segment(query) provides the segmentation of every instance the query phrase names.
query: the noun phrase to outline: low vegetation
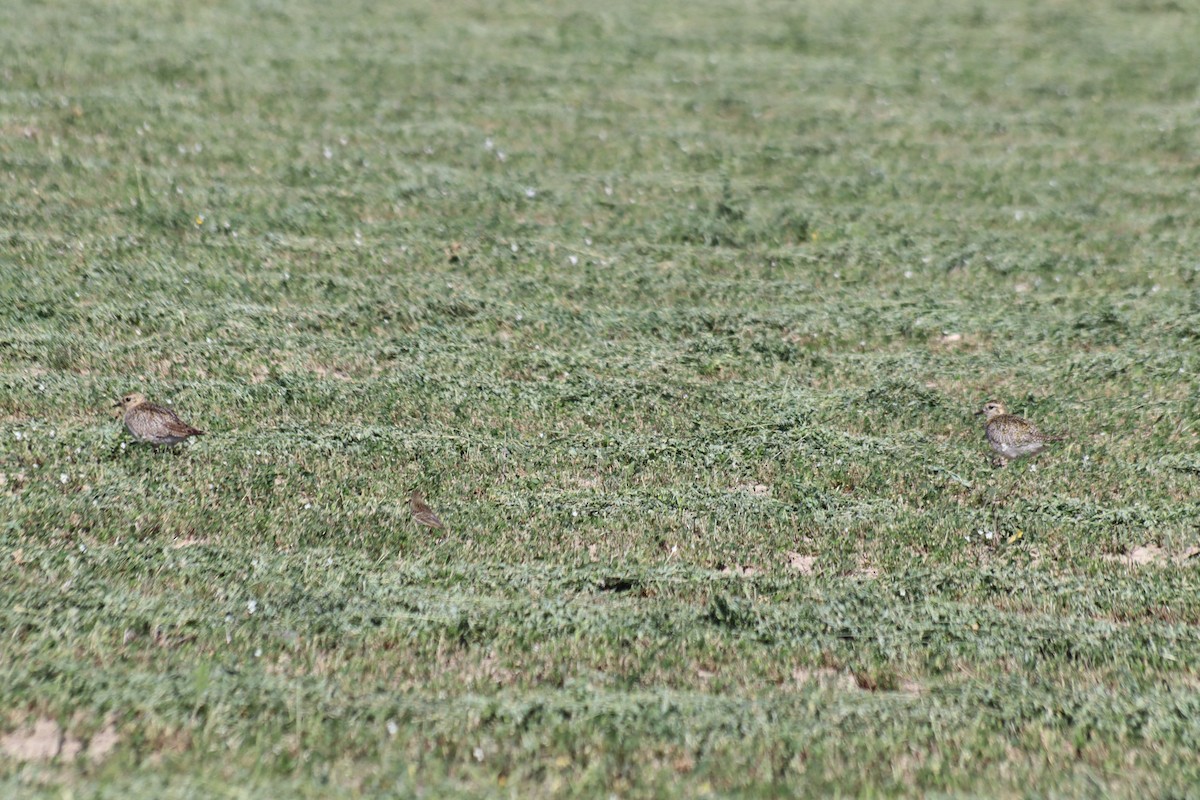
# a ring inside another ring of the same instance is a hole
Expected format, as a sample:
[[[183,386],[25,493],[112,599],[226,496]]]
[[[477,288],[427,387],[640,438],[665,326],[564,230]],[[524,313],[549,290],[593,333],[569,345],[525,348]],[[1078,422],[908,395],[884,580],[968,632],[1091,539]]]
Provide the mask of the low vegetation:
[[[1196,342],[1200,338],[1196,14],[1174,2],[937,2],[563,3],[105,3],[15,3],[0,15],[0,700],[0,795],[141,798],[393,796],[1190,795],[1200,783],[1200,471]],[[995,470],[975,410],[992,397],[1066,441]],[[111,404],[134,390],[209,433],[164,451],[134,443]],[[419,489],[448,530],[415,525],[408,503]]]

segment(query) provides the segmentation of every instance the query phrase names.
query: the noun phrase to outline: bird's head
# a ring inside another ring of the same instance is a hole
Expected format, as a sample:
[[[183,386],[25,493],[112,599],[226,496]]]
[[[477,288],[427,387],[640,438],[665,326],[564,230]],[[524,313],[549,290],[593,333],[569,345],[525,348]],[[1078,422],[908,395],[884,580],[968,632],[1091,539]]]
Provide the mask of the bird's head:
[[[146,399],[141,393],[131,393],[124,396],[113,405],[115,406],[127,411],[146,401]]]
[[[988,401],[974,414],[978,415],[982,415],[989,421],[998,416],[1008,414],[1005,406],[1000,401]]]

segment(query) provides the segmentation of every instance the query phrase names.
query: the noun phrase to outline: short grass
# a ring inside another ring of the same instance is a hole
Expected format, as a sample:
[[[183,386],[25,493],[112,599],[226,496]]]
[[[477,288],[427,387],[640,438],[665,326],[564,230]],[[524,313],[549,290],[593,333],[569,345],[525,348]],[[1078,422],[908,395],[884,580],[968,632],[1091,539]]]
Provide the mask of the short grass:
[[[1200,783],[1200,557],[1199,389],[1200,19],[1191,4],[1145,0],[674,3],[492,2],[19,2],[0,8],[0,794],[118,798],[392,796],[1191,795]],[[993,470],[973,410],[990,397],[1070,438],[1033,461]],[[171,404],[210,435],[168,453],[133,445],[109,405],[131,389]],[[416,529],[406,505],[419,487],[451,530]]]

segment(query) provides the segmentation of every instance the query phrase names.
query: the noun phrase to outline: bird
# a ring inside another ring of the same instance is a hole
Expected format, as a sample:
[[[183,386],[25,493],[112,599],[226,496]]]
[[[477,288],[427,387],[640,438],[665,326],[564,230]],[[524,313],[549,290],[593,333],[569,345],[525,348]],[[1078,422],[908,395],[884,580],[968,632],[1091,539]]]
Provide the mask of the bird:
[[[445,525],[431,508],[424,502],[424,498],[420,491],[413,490],[410,500],[410,506],[414,520],[421,525],[436,529],[445,530]]]
[[[1003,403],[996,401],[988,401],[976,414],[985,416],[985,433],[990,446],[998,455],[1001,467],[1012,460],[1040,453],[1048,442],[1061,441],[1063,437],[1046,435],[1032,423],[1020,417],[1008,413]]]
[[[149,402],[141,393],[129,393],[113,405],[124,410],[124,424],[128,430],[137,440],[157,446],[164,445],[174,445],[192,436],[203,435],[205,432],[184,422],[171,410]]]

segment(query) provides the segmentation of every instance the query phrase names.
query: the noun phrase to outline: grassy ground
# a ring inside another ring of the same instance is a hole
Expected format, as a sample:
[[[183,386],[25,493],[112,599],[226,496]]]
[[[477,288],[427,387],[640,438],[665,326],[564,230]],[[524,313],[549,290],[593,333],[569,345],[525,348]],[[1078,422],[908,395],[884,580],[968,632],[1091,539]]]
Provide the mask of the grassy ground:
[[[1200,598],[1198,437],[1200,20],[1188,4],[1139,0],[684,3],[473,1],[467,3],[91,2],[0,5],[0,795],[127,798],[416,795],[613,796],[790,795],[1191,795],[1200,781]],[[1032,461],[993,470],[973,410],[990,397],[1071,438]],[[133,445],[109,405],[127,391],[143,391],[211,434],[169,453]],[[420,488],[451,531],[416,529],[406,505]]]

